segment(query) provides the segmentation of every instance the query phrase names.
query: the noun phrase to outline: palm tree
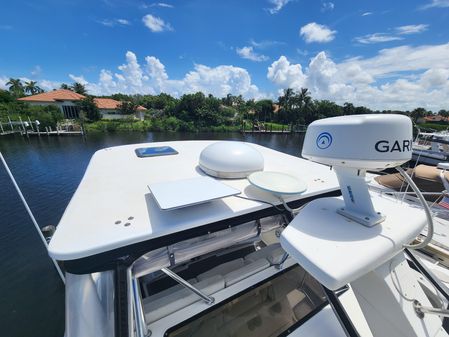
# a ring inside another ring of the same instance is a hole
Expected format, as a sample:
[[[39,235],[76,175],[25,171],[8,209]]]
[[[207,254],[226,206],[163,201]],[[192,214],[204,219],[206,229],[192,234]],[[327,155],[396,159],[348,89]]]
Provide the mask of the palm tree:
[[[9,86],[9,91],[15,95],[16,97],[20,97],[24,95],[24,93],[23,84],[22,84],[20,79],[18,79],[10,78],[8,82],[5,84]]]
[[[311,116],[308,116],[311,111],[310,111],[312,100],[310,93],[307,88],[301,88],[301,90],[293,97],[292,98],[293,103],[295,112],[295,122],[297,123],[301,123],[310,119]]]
[[[24,89],[26,93],[30,93],[32,95],[43,92],[43,90],[38,86],[36,81],[28,81],[30,82],[25,82],[25,86]]]
[[[72,86],[73,91],[77,93],[82,95],[86,95],[87,93],[87,91],[84,85],[78,82],[75,82]]]
[[[294,90],[291,88],[286,88],[288,89],[284,89],[284,95],[279,97],[278,101],[281,108],[287,111],[291,110],[291,104],[292,104],[291,100],[294,95]]]

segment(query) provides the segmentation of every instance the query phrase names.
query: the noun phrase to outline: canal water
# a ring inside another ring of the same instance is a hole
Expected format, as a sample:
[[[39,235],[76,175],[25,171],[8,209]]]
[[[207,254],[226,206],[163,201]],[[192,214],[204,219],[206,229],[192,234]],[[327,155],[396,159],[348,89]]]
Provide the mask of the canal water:
[[[0,149],[41,227],[51,224],[57,225],[65,209],[82,178],[89,161],[95,151],[107,147],[125,144],[179,140],[240,140],[255,143],[293,155],[300,156],[304,134],[249,134],[243,135],[239,133],[115,133],[113,134],[89,134],[87,138],[77,137],[36,137],[28,139],[20,136],[4,137],[0,138]],[[9,337],[62,337],[64,333],[64,288],[32,224],[3,167],[0,166],[0,336]]]

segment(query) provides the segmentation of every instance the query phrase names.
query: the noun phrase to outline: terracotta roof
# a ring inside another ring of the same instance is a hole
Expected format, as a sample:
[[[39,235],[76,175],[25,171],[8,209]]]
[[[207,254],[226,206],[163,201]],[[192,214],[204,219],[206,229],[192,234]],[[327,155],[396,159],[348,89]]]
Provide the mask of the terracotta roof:
[[[94,101],[95,103],[99,109],[119,109],[121,102],[110,98],[94,98]],[[139,105],[137,108],[138,111],[142,111],[147,109],[146,108],[142,106]]]
[[[70,90],[62,89],[58,89],[60,90],[56,90],[39,94],[34,95],[21,98],[17,99],[20,101],[37,102],[52,102],[64,100],[77,101],[86,97]]]
[[[117,109],[121,102],[110,98],[94,98],[94,101],[98,108],[101,109]]]
[[[430,116],[425,116],[424,119],[426,121],[437,121],[435,122],[442,121],[448,121],[449,119],[449,118],[441,116],[442,115],[434,115]]]
[[[81,100],[86,97],[70,90],[62,89],[47,92],[17,99],[21,101],[34,102],[44,102],[69,101],[77,101]],[[110,98],[94,98],[95,103],[99,109],[112,109],[110,110],[118,109],[121,102]],[[143,111],[147,109],[139,105],[137,108],[138,111]]]

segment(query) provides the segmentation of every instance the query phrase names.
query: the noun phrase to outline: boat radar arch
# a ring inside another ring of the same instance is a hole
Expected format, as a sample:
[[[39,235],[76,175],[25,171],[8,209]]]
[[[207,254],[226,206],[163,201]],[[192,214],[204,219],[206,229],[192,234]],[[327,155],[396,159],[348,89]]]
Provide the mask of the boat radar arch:
[[[221,141],[209,145],[201,151],[199,161],[199,167],[207,174],[214,177],[232,179],[245,178],[253,172],[262,171],[264,168],[264,158],[255,148],[245,143],[236,141]]]
[[[311,201],[299,212],[282,233],[280,241],[283,248],[288,253],[323,285],[332,290],[354,281],[374,270],[394,257],[419,234],[426,224],[426,215],[420,210],[403,203],[390,201],[375,194],[370,194],[365,179],[366,170],[399,165],[411,158],[411,145],[407,142],[412,137],[412,124],[408,117],[397,115],[368,115],[366,116],[349,116],[325,119],[312,123],[308,128],[304,143],[303,156],[315,161],[332,166],[337,176],[343,197],[322,198]],[[384,213],[377,212],[375,207]]]
[[[366,226],[373,226],[383,221],[385,217],[379,212],[375,211],[368,190],[365,180],[366,169],[374,170],[398,166],[411,159],[412,153],[412,124],[410,118],[402,115],[394,115],[375,114],[369,115],[344,116],[319,120],[314,122],[308,127],[303,146],[302,156],[316,162],[332,166],[337,176],[346,206],[338,210],[339,213]]]

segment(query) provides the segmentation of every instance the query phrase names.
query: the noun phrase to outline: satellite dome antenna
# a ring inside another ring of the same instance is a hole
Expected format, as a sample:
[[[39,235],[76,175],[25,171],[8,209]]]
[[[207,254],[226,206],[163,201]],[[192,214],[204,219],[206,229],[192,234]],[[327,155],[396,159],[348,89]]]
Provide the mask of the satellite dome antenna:
[[[329,118],[316,121],[309,125],[305,138],[302,154],[303,157],[316,162],[332,166],[337,176],[344,201],[344,207],[336,211],[340,214],[364,225],[370,227],[384,221],[385,217],[382,213],[375,210],[371,199],[365,179],[367,170],[380,170],[396,167],[410,160],[412,152],[412,123],[409,117],[398,115],[370,114],[372,115],[358,115]]]

